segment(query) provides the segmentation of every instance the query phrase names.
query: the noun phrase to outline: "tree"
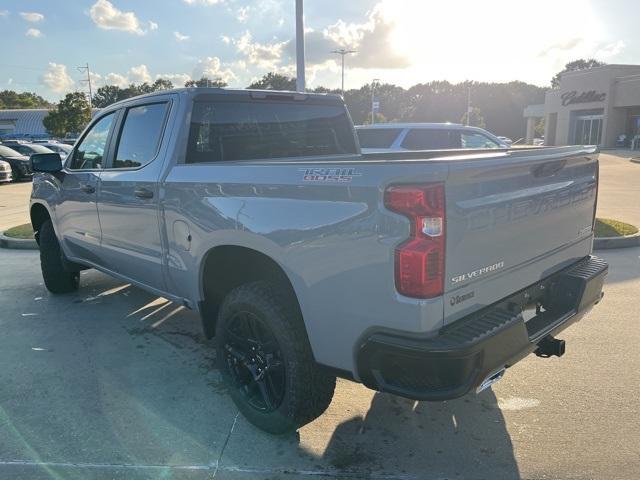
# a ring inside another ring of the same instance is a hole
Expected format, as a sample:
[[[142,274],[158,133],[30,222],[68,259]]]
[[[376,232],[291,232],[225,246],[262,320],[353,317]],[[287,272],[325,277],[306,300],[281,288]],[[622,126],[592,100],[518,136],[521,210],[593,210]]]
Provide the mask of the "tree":
[[[42,97],[32,92],[20,92],[20,93],[10,90],[0,91],[0,109],[25,109],[48,108],[53,107],[53,104],[47,101]]]
[[[202,88],[206,87],[213,88],[218,88],[227,87],[228,83],[219,78],[214,79],[210,79],[207,77],[203,76],[198,80],[189,80],[185,83],[185,87],[197,87]]]
[[[275,90],[296,91],[296,79],[274,72],[269,72],[259,80],[246,87],[250,89]]]
[[[472,107],[470,112],[465,112],[460,120],[460,123],[481,128],[486,128],[486,123],[484,118],[481,113],[480,109],[476,107]],[[469,117],[469,122],[467,122],[467,117]]]
[[[58,137],[63,137],[69,134],[77,134],[81,132],[89,122],[91,118],[91,113],[88,101],[84,93],[80,92],[74,92],[68,94],[58,103],[56,107],[47,114],[43,119],[43,123],[48,132]]]
[[[171,81],[167,79],[159,78],[155,80],[155,82],[150,86],[152,87],[152,91],[169,90],[174,88],[174,87]]]
[[[119,100],[120,100],[119,96],[121,91],[120,87],[113,85],[106,85],[99,88],[93,96],[92,99],[92,105],[97,108],[103,108],[114,103]]]
[[[151,84],[145,82],[139,85],[131,84],[127,87],[123,88],[115,85],[106,85],[98,89],[92,98],[92,103],[95,108],[103,108],[115,102],[140,95],[173,88],[172,82],[166,79],[159,78]]]
[[[557,73],[551,80],[551,86],[556,89],[560,83],[560,79],[562,74],[567,72],[585,70],[601,66],[606,65],[606,63],[593,59],[580,59],[567,63],[562,71]]]

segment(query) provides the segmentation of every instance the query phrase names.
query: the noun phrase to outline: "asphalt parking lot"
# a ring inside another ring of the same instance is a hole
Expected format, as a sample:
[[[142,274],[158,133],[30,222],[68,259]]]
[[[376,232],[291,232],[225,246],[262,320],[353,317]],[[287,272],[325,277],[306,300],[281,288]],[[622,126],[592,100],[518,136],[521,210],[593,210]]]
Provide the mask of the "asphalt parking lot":
[[[509,370],[502,381],[484,393],[442,403],[415,402],[371,391],[347,381],[340,381],[331,408],[318,420],[287,437],[273,437],[256,430],[241,417],[225,392],[215,365],[215,350],[201,337],[198,317],[190,311],[94,271],[83,272],[81,289],[73,295],[51,296],[42,285],[37,252],[0,250],[0,470],[0,479],[269,479],[284,478],[471,479],[638,479],[640,475],[640,331],[637,324],[637,304],[640,287],[640,248],[598,252],[611,264],[604,301],[590,315],[561,335],[567,342],[567,354],[559,360],[529,357]],[[640,224],[640,165],[603,154],[599,214]],[[28,199],[29,184],[0,186],[0,207],[6,205],[5,192]],[[18,205],[13,221],[21,215]]]

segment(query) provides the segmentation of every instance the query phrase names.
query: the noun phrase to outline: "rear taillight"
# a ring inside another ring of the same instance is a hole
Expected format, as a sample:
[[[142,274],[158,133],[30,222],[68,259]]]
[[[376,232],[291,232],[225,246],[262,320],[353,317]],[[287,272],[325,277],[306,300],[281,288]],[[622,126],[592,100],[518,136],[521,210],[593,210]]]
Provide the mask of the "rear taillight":
[[[395,278],[397,290],[403,295],[418,298],[433,298],[443,294],[444,278],[446,232],[445,227],[445,192],[443,183],[435,183],[420,185],[400,185],[389,187],[385,192],[384,203],[387,208],[409,218],[411,222],[411,237],[396,248],[395,255]]]

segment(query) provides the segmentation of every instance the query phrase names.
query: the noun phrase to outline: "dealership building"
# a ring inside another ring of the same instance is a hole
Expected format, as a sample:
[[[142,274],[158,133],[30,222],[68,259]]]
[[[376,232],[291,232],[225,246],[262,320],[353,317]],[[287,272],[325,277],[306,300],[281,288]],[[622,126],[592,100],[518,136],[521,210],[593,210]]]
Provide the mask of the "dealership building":
[[[595,144],[605,147],[635,146],[640,149],[640,65],[607,65],[581,71],[567,72],[561,75],[559,87],[546,92],[544,105],[530,105],[524,110],[524,115],[527,119],[527,143],[532,143],[535,124],[539,118],[545,118],[545,145]]]

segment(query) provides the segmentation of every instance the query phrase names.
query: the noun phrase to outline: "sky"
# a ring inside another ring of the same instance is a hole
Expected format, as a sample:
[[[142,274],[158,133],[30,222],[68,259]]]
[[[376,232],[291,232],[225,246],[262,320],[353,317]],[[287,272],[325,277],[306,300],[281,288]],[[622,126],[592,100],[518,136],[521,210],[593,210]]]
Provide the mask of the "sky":
[[[340,57],[330,51],[343,47],[357,51],[346,58],[345,88],[356,88],[375,79],[405,87],[434,80],[507,82],[515,79],[547,87],[552,76],[571,59],[593,57],[608,63],[640,64],[640,34],[636,26],[640,15],[639,0],[437,0],[305,0],[307,86],[340,87]],[[230,86],[243,88],[269,71],[295,76],[295,0],[0,0],[0,29],[3,45],[0,61],[0,90],[34,91],[50,100],[57,100],[70,91],[87,89],[79,67],[89,63],[94,90],[103,85],[151,82],[160,77],[169,79],[178,87],[191,78],[223,78]]]

